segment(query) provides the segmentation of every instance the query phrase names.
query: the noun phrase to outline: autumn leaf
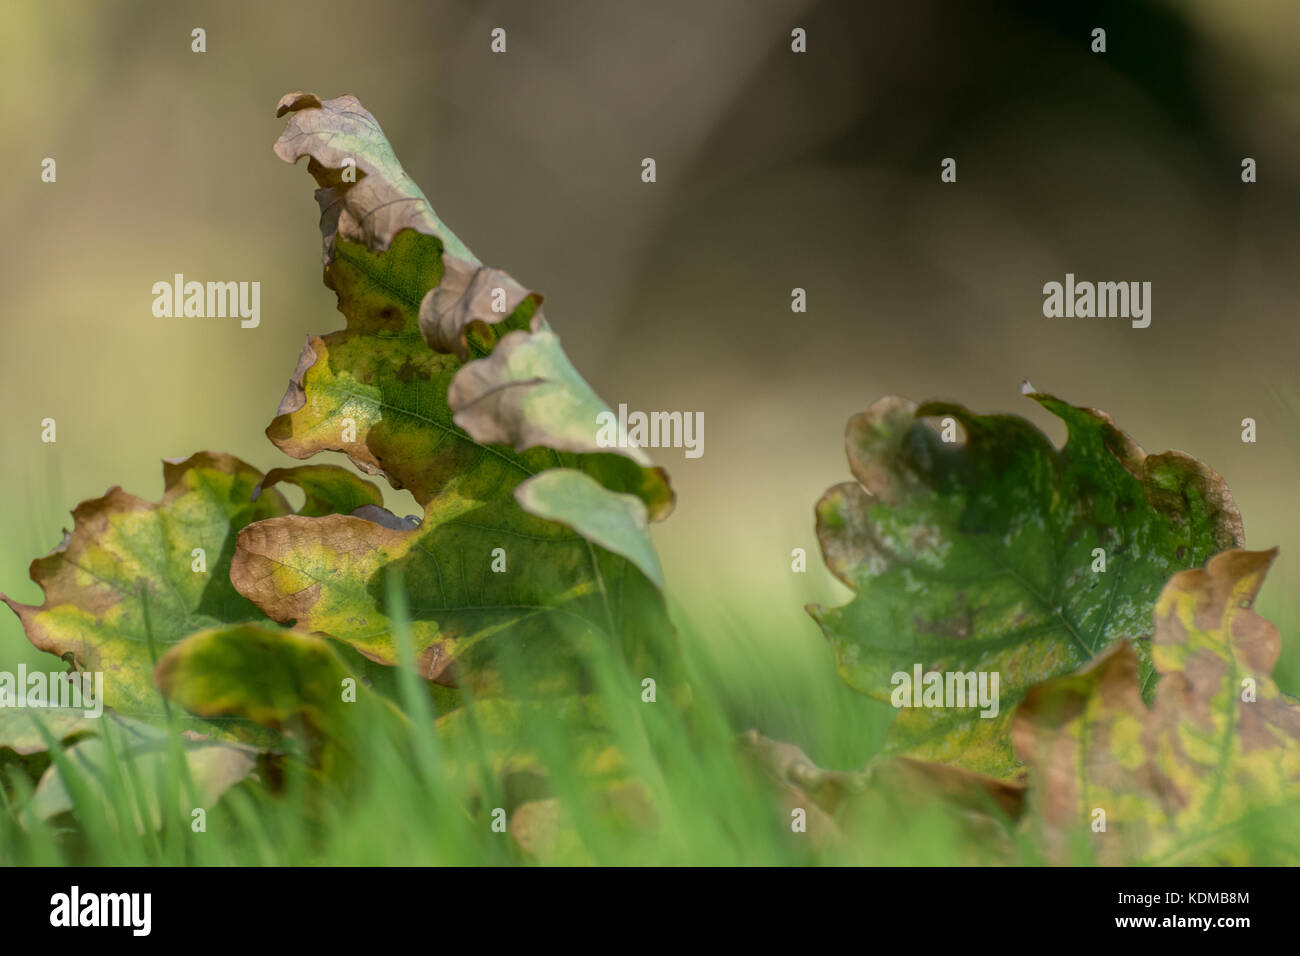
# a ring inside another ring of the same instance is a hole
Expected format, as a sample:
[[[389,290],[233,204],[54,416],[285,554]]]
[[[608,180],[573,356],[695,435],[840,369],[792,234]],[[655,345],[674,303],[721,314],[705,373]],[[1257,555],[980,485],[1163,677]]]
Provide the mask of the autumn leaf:
[[[1005,823],[1020,816],[1023,800],[1023,785],[977,774],[953,766],[900,757],[879,758],[860,769],[846,771],[821,768],[797,744],[771,739],[752,729],[739,739],[740,754],[749,766],[759,772],[782,811],[782,824],[800,813],[805,835],[814,850],[859,853],[877,851],[889,842],[889,834],[911,825],[928,812],[931,820],[943,820],[959,828],[967,863],[1008,862],[1013,853]]]
[[[934,402],[918,407],[902,399],[885,398],[849,421],[845,444],[855,481],[832,487],[816,506],[819,542],[830,571],[857,593],[850,603],[840,608],[809,607],[832,646],[840,674],[854,688],[881,700],[915,704],[911,684],[917,672],[941,675],[954,700],[931,700],[946,706],[902,706],[890,730],[885,752],[908,754],[1006,778],[1021,772],[1007,735],[1015,707],[1033,684],[1072,672],[1121,638],[1135,642],[1145,690],[1154,682],[1149,650],[1154,602],[1168,577],[1242,541],[1241,519],[1220,476],[1180,451],[1148,456],[1102,412],[1071,406],[1049,395],[1033,393],[1031,397],[1067,424],[1068,439],[1060,451],[1031,423],[1010,415],[976,415],[959,405]],[[998,678],[995,707],[955,698],[957,673]]]
[[[291,456],[304,459],[324,450],[344,452],[365,472],[383,476],[396,488],[408,488],[421,505],[454,497],[459,486],[494,480],[514,483],[549,466],[582,467],[615,491],[642,494],[653,519],[665,517],[673,504],[665,473],[651,467],[639,448],[604,448],[597,442],[597,412],[608,410],[571,365],[540,313],[541,296],[527,292],[502,271],[486,269],[444,224],[398,163],[376,120],[351,96],[326,101],[301,93],[284,96],[276,114],[290,116],[275,152],[289,163],[308,155],[308,169],[317,181],[325,248],[325,285],[336,293],[347,329],[310,338],[267,436]],[[466,360],[490,354],[501,336],[510,337],[511,345],[485,365]],[[509,419],[482,410],[492,403],[529,409]],[[454,376],[458,378],[455,406],[447,400]],[[493,309],[493,288],[501,290],[501,310]],[[588,452],[590,461],[555,452]],[[485,446],[509,444],[516,453]],[[344,180],[350,162],[354,183]]]
[[[382,665],[398,662],[393,623],[384,603],[389,575],[400,573],[410,593],[412,637],[422,675],[446,684],[466,679],[481,694],[502,687],[497,661],[503,640],[521,657],[537,688],[571,686],[580,644],[600,634],[620,640],[634,659],[668,629],[647,522],[667,516],[674,499],[666,478],[637,448],[603,447],[598,440],[598,414],[608,409],[572,367],[540,311],[541,300],[499,270],[485,268],[443,224],[399,164],[377,123],[352,96],[331,100],[290,93],[279,106],[290,119],[275,151],[290,163],[307,155],[322,212],[326,285],[336,293],[346,329],[310,339],[267,436],[297,459],[329,450],[346,453],[359,468],[410,491],[425,512],[416,529],[376,513],[313,518],[286,517],[256,524],[240,536],[231,574],[237,587],[275,620],[330,635]]]
[[[0,750],[10,750],[19,755],[27,756],[47,751],[50,738],[59,742],[69,741],[92,734],[101,726],[99,722],[102,718],[87,716],[86,710],[60,707],[35,708],[19,708],[8,707],[0,709]],[[46,729],[44,734],[38,728],[38,721]]]
[[[468,512],[462,520],[436,521],[429,515],[417,530],[401,530],[356,516],[292,517],[260,522],[241,532],[231,575],[238,588],[275,620],[333,636],[380,664],[395,665],[400,659],[393,614],[387,605],[388,579],[397,574],[408,596],[411,634],[421,676],[447,685],[464,682],[480,695],[504,692],[501,657],[508,653],[536,692],[571,690],[586,641],[613,638],[633,661],[651,655],[667,625],[658,588],[627,559],[609,552],[562,525],[528,515],[510,498],[495,498]]]
[[[1276,553],[1233,550],[1214,556],[1205,568],[1178,572],[1165,586],[1154,611],[1153,663],[1160,678],[1150,710],[1140,694],[1138,657],[1129,642],[1120,642],[1084,670],[1031,689],[1018,711],[1013,731],[1016,751],[1029,769],[1031,813],[1025,825],[1040,838],[1049,861],[1068,862],[1078,849],[1107,864],[1212,865],[1294,864],[1300,861],[1300,844],[1294,838],[1294,815],[1300,807],[1300,708],[1283,697],[1271,676],[1282,646],[1276,628],[1254,610],[1255,600]]]
[[[19,617],[31,643],[83,671],[103,673],[103,703],[118,713],[161,722],[167,715],[153,680],[154,663],[172,646],[193,632],[221,624],[266,620],[264,613],[235,590],[228,575],[237,533],[252,522],[292,512],[284,497],[271,488],[262,489],[263,474],[233,456],[203,452],[184,460],[164,462],[165,494],[154,504],[113,487],[105,496],[83,502],[73,511],[74,528],[52,553],[31,563],[31,577],[43,589],[45,601],[37,607],[0,596]],[[332,484],[346,492],[338,506],[351,506],[360,480],[337,468],[324,466],[314,474],[320,486],[308,498],[317,507],[327,507],[329,472],[338,472]],[[189,722],[192,730],[243,735],[247,729],[226,721]]]
[[[324,101],[313,95],[297,92],[284,95],[277,105],[277,116],[294,115],[273,148],[280,158],[291,164],[306,156],[310,159],[308,169],[320,186],[317,199],[322,211],[321,228],[326,262],[330,260],[337,239],[382,249],[394,235],[406,229],[442,239],[452,254],[468,260],[474,257],[442,224],[416,184],[405,174],[376,121],[352,95]]]
[[[388,700],[374,693],[352,673],[328,641],[320,638],[260,624],[240,624],[199,631],[177,644],[158,663],[155,674],[158,687],[170,699],[190,711],[211,720],[238,718],[278,731],[290,731],[302,737],[312,762],[328,774],[343,776],[343,764],[352,760],[365,731],[373,724],[405,729],[404,717]]]
[[[163,797],[168,794],[176,801],[172,812],[189,824],[194,807],[211,811],[227,790],[256,773],[258,752],[249,746],[205,739],[171,739],[171,732],[136,721],[107,716],[98,721],[97,734],[72,742],[43,774],[32,798],[33,811],[44,820],[79,809],[84,814],[87,808],[78,805],[77,797],[97,803],[94,813],[105,813],[112,824],[121,826],[124,812],[138,833],[163,828]],[[124,807],[115,800],[126,787],[132,799]]]
[[[378,487],[342,468],[330,465],[307,465],[289,468],[274,468],[268,472],[254,491],[254,501],[264,490],[284,481],[297,486],[304,492],[305,502],[297,513],[308,516],[320,516],[337,513],[348,514],[371,507],[383,507],[383,497]]]

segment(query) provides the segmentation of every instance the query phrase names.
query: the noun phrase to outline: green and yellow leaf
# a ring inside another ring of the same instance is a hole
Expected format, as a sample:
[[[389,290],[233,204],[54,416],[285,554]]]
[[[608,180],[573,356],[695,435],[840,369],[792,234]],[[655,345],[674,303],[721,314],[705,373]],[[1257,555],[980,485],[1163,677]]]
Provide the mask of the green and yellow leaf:
[[[0,596],[20,618],[30,642],[82,671],[103,674],[103,703],[117,713],[159,722],[168,716],[152,677],[156,661],[186,636],[206,628],[238,622],[266,621],[265,615],[235,589],[228,575],[238,533],[252,523],[292,511],[280,492],[262,488],[263,474],[234,456],[202,452],[187,459],[164,462],[165,493],[156,504],[114,488],[103,497],[83,502],[73,511],[74,528],[56,550],[32,563],[30,576],[43,589],[45,601],[37,607]],[[357,479],[338,468],[322,466],[314,474],[320,486],[308,499],[319,509],[329,506],[331,482],[346,492],[339,506],[352,505]],[[193,730],[246,736],[247,728],[226,720],[188,722]]]
[[[290,163],[306,155],[318,189],[325,243],[325,284],[336,293],[347,328],[309,340],[268,435],[284,452],[302,459],[327,450],[344,452],[361,469],[410,491],[425,511],[416,529],[377,510],[316,518],[286,517],[260,523],[241,535],[231,574],[238,588],[275,620],[330,635],[381,664],[397,663],[393,623],[384,605],[388,576],[399,571],[411,597],[412,633],[422,675],[444,683],[467,679],[479,694],[501,689],[500,652],[504,641],[534,675],[535,688],[572,687],[581,644],[600,635],[622,640],[633,655],[668,628],[647,523],[666,516],[674,501],[666,476],[636,449],[601,443],[598,417],[607,408],[571,366],[540,312],[541,299],[498,270],[484,268],[442,223],[400,167],[374,118],[351,96],[328,101],[293,93],[280,104],[290,118],[276,152]],[[554,469],[565,476],[531,484]]]
[[[212,720],[240,718],[274,730],[294,733],[304,740],[315,763],[328,774],[340,771],[342,762],[353,759],[357,745],[372,726],[405,727],[404,717],[389,701],[376,694],[352,673],[328,641],[314,636],[257,624],[240,624],[201,631],[180,642],[159,661],[156,671],[157,686],[167,697],[193,713]]]
[[[359,509],[370,507],[383,507],[383,496],[378,487],[346,470],[332,465],[306,465],[288,468],[274,468],[267,473],[253,494],[255,499],[266,489],[282,482],[293,484],[304,492],[305,500],[298,513],[307,516],[321,516],[329,514],[350,514]]]
[[[1091,859],[1108,864],[1211,865],[1296,864],[1300,858],[1293,820],[1300,807],[1300,709],[1283,696],[1271,677],[1281,649],[1277,629],[1254,610],[1254,602],[1276,553],[1232,550],[1213,557],[1205,568],[1179,572],[1168,582],[1156,605],[1153,660],[1160,678],[1149,710],[1142,699],[1138,656],[1129,642],[1120,642],[1080,673],[1054,679],[1029,691],[1013,726],[1016,751],[1029,769],[1029,813],[1025,822],[1051,862]]]
[[[1074,671],[1117,641],[1127,639],[1138,649],[1145,690],[1154,682],[1150,661],[1151,613],[1164,582],[1180,569],[1200,566],[1214,553],[1242,543],[1241,519],[1220,476],[1179,451],[1148,456],[1102,412],[1070,406],[1047,394],[1032,394],[1032,398],[1066,423],[1069,437],[1060,451],[1029,421],[1010,415],[976,415],[959,405],[884,399],[849,421],[845,444],[855,481],[832,487],[816,506],[818,537],[829,569],[857,593],[843,608],[809,608],[831,644],[841,676],[856,690],[889,702],[899,690],[903,704],[914,700],[898,675],[980,673],[999,677],[997,716],[982,717],[979,705],[902,707],[892,726],[886,749],[1006,778],[1021,772],[1008,738],[1013,710],[1033,684]]]

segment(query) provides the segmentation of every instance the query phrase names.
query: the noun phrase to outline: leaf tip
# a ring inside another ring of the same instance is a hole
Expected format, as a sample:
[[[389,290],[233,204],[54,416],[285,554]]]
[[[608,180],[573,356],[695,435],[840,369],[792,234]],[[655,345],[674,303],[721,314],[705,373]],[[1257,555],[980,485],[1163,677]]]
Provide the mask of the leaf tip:
[[[322,102],[316,95],[295,91],[282,96],[276,105],[276,118],[282,117],[287,113],[309,108],[321,108]]]

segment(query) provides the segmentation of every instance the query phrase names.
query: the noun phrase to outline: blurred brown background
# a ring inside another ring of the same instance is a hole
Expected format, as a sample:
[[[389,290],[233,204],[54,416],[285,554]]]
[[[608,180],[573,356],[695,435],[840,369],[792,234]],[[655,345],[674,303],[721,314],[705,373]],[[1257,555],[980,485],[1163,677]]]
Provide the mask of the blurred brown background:
[[[205,448],[229,450],[264,468],[287,463],[263,435],[306,335],[342,326],[321,276],[312,181],[271,154],[282,92],[353,93],[378,117],[403,163],[448,223],[480,257],[547,295],[547,313],[576,365],[611,405],[705,411],[704,458],[659,449],[681,495],[677,514],[656,531],[671,586],[689,614],[735,613],[731,625],[814,655],[823,651],[802,602],[842,598],[816,554],[811,507],[825,487],[848,476],[841,445],[844,420],[883,394],[951,398],[1048,422],[1017,390],[1023,377],[1073,402],[1105,408],[1150,451],[1183,448],[1225,475],[1244,514],[1250,546],[1284,548],[1262,605],[1296,633],[1300,522],[1294,503],[1300,448],[1296,361],[1300,183],[1300,6],[1284,0],[1056,3],[842,3],[793,0],[304,3],[11,0],[0,6],[4,240],[0,264],[0,448],[0,590],[36,601],[25,565],[57,542],[71,505],[116,483],[151,500],[161,492],[160,460]],[[1119,319],[1044,319],[1041,286],[1071,271],[1081,279],[1152,281],[1153,325],[1142,331]],[[260,280],[262,327],[243,331],[235,319],[155,319],[150,286],[179,272],[196,280]],[[8,614],[0,616],[0,662],[36,659]],[[790,548],[809,549],[809,574],[790,573]],[[958,183],[940,183],[940,159],[958,159]],[[39,442],[42,418],[58,419],[57,445]],[[1239,422],[1257,419],[1259,444],[1242,445]],[[1107,28],[1108,53],[1090,53],[1090,30]],[[1240,182],[1244,156],[1259,161],[1259,183]],[[808,313],[790,313],[790,290],[807,289]],[[489,52],[492,28],[507,29],[508,53]],[[58,183],[40,182],[41,159],[57,159]],[[789,51],[794,26],[807,29],[808,53]],[[655,157],[659,182],[642,184],[640,161]],[[1293,636],[1286,664],[1295,691],[1300,667]],[[207,53],[190,52],[192,28],[207,30]]]

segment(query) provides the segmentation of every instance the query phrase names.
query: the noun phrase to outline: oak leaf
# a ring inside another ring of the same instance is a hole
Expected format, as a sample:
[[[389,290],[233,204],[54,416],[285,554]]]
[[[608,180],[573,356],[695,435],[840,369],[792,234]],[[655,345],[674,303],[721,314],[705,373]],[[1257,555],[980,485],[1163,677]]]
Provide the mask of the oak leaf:
[[[503,640],[523,657],[537,688],[571,686],[579,644],[598,635],[620,641],[633,659],[668,630],[648,522],[666,517],[674,500],[666,475],[638,449],[600,443],[598,416],[608,408],[573,368],[541,313],[541,299],[499,270],[484,267],[441,221],[399,163],[377,122],[352,96],[326,100],[298,92],[284,97],[277,114],[290,116],[275,152],[290,163],[305,156],[319,188],[326,286],[335,292],[347,328],[309,340],[267,436],[297,459],[328,451],[344,452],[362,470],[409,490],[424,511],[416,528],[378,513],[278,518],[249,527],[240,537],[231,575],[240,591],[277,621],[331,636],[383,665],[398,662],[393,620],[385,605],[388,578],[399,573],[410,595],[411,632],[422,676],[448,685],[467,680],[479,694],[502,687],[497,661]]]
[[[1300,808],[1300,708],[1285,698],[1271,677],[1281,649],[1277,629],[1254,610],[1255,600],[1276,553],[1233,550],[1214,556],[1205,568],[1179,572],[1168,582],[1156,604],[1153,660],[1160,679],[1149,709],[1141,698],[1138,656],[1128,641],[1118,643],[1079,673],[1051,680],[1030,690],[1018,711],[1013,731],[1016,751],[1029,769],[1028,833],[1038,836],[1049,862],[1070,862],[1076,851],[1104,864],[1211,865],[1296,864],[1300,850],[1293,837],[1295,814]]]
[[[855,481],[832,487],[816,506],[818,538],[829,569],[857,594],[845,607],[809,607],[831,644],[840,674],[856,690],[897,705],[917,702],[909,687],[919,666],[923,676],[937,672],[946,692],[951,675],[985,675],[989,687],[997,676],[996,706],[985,707],[969,698],[970,683],[953,679],[953,698],[935,706],[901,706],[885,748],[1009,779],[1022,771],[1010,746],[1009,727],[1015,707],[1035,683],[1072,672],[1122,638],[1137,647],[1144,690],[1155,680],[1150,663],[1151,610],[1166,580],[1178,570],[1200,566],[1215,553],[1242,543],[1242,521],[1221,477],[1181,451],[1149,456],[1103,412],[1075,407],[1043,393],[1029,396],[1064,421],[1069,437],[1059,451],[1032,423],[1012,415],[977,415],[957,404],[885,398],[849,421],[845,445]]]

